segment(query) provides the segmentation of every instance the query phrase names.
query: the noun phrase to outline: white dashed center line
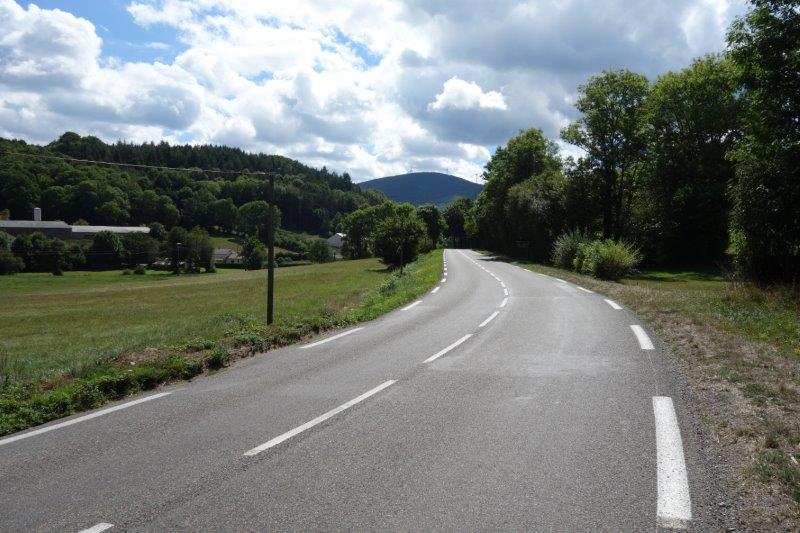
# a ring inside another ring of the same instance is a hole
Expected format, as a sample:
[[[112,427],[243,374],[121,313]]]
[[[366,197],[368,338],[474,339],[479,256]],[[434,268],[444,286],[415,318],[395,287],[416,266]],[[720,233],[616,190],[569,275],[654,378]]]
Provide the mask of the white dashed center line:
[[[444,349],[425,360],[424,363],[429,363],[439,358],[460,345],[469,339],[473,334],[468,334],[463,337]]]
[[[254,456],[287,440],[329,419],[339,413],[359,403],[380,392],[395,383],[395,380],[390,380],[369,391],[302,425],[274,438],[267,442],[244,453],[245,456]]]

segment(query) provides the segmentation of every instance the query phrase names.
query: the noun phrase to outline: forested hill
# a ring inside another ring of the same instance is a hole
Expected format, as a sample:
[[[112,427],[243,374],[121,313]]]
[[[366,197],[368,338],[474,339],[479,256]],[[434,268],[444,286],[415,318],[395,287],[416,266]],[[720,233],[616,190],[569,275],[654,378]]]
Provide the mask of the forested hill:
[[[142,225],[157,222],[166,226],[203,227],[212,231],[233,232],[239,228],[242,216],[263,211],[267,190],[265,177],[233,172],[227,174],[132,168],[76,163],[55,158],[28,157],[17,154],[61,156],[110,162],[175,167],[233,170],[252,170],[274,172],[280,176],[276,182],[276,201],[280,210],[281,224],[284,228],[323,235],[335,230],[343,216],[357,209],[385,201],[382,194],[372,191],[362,191],[347,175],[309,167],[291,159],[275,155],[249,154],[239,149],[222,146],[172,146],[166,143],[131,144],[127,143],[107,144],[94,137],[82,137],[73,133],[67,133],[45,147],[0,138],[0,211],[8,209],[12,218],[29,219],[34,206],[42,206],[44,219],[71,222],[80,220],[99,225]]]
[[[460,197],[475,199],[482,189],[481,185],[474,183],[452,175],[434,172],[416,172],[371,180],[360,184],[362,188],[380,191],[393,200],[399,202],[408,202],[415,205],[432,204],[443,206]]]

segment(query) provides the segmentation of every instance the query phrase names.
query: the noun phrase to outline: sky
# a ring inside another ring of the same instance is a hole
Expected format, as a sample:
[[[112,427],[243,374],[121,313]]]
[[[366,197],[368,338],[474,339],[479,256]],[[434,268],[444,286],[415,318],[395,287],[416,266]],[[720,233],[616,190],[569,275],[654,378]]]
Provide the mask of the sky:
[[[579,84],[606,69],[629,68],[655,79],[659,74],[684,67],[698,56],[723,51],[729,22],[746,11],[745,0],[194,0],[0,0],[0,136],[47,144],[67,130],[108,140],[227,144],[250,151],[281,154],[314,166],[349,172],[355,181],[412,171],[442,171],[476,181],[493,151],[522,129],[537,126],[555,141],[561,129],[577,116],[573,106]],[[575,153],[575,148],[562,144],[565,154]]]

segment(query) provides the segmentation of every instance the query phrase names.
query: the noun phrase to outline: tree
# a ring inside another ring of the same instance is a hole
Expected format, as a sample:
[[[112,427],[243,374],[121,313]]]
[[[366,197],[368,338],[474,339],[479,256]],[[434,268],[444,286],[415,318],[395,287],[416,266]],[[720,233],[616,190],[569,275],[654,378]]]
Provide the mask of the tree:
[[[434,204],[429,204],[418,207],[417,213],[425,225],[427,230],[427,235],[430,240],[432,245],[434,248],[438,246],[441,235],[446,231],[446,223],[439,209]]]
[[[689,67],[679,72],[669,72],[658,78],[648,96],[646,104],[647,138],[647,153],[641,184],[646,190],[642,195],[638,212],[639,239],[644,245],[646,254],[654,261],[676,265],[703,264],[722,260],[727,247],[729,203],[727,199],[727,188],[733,176],[733,167],[726,155],[738,138],[739,103],[735,95],[735,75],[731,63],[721,57],[709,56],[697,60]]]
[[[255,236],[265,242],[267,238],[268,223],[269,215],[269,203],[260,200],[246,203],[238,209],[239,223],[239,231],[246,236]],[[280,227],[281,213],[277,207],[273,207],[273,227],[276,229]]]
[[[123,236],[121,240],[124,250],[123,257],[124,263],[131,266],[141,264],[149,265],[157,260],[160,250],[159,242],[147,234],[141,233],[131,233]]]
[[[213,258],[214,246],[207,232],[202,227],[196,227],[186,234],[185,252],[186,268],[188,272],[198,272],[201,267],[209,272],[214,270]]]
[[[451,246],[464,247],[468,243],[467,221],[473,208],[473,201],[468,198],[458,198],[444,208],[443,213]]]
[[[324,239],[318,238],[312,238],[307,242],[306,249],[306,256],[312,261],[318,263],[323,263],[332,262],[334,258],[333,250]]]
[[[24,266],[23,260],[17,257],[8,250],[0,249],[0,275],[8,275],[15,274],[23,270]]]
[[[172,269],[173,273],[178,274],[180,273],[180,265],[181,259],[185,258],[184,251],[188,238],[188,233],[183,227],[175,226],[167,234],[166,240],[164,244],[164,255],[171,257]]]
[[[0,231],[0,251],[11,251],[11,245],[14,239],[11,235],[3,231]]]
[[[23,262],[25,270],[31,272],[51,272],[59,276],[69,265],[69,255],[66,245],[62,240],[55,238],[49,238],[40,233],[35,233],[28,235],[22,235],[13,240],[10,251]]]
[[[738,70],[738,88],[743,96],[744,111],[742,124],[743,136],[731,156],[735,166],[735,177],[729,190],[732,204],[730,233],[731,247],[737,269],[742,273],[763,281],[796,281],[800,275],[800,218],[797,213],[800,202],[800,80],[800,3],[796,0],[753,0],[753,9],[743,18],[734,23],[728,36],[731,56]]]
[[[343,251],[346,256],[352,259],[368,257],[372,254],[372,245],[375,228],[384,219],[394,213],[395,205],[389,202],[385,202],[379,205],[359,209],[345,216],[341,224],[342,230],[347,236],[345,240]]]
[[[582,116],[562,131],[562,139],[584,149],[590,166],[596,170],[601,182],[602,222],[604,236],[609,237],[619,237],[623,233],[633,195],[633,177],[637,164],[641,162],[645,146],[645,117],[644,108],[649,89],[648,80],[643,76],[626,70],[608,71],[593,77],[585,84],[579,87],[580,97],[575,105]]]
[[[515,250],[515,234],[518,221],[510,219],[507,215],[508,191],[515,186],[544,173],[561,172],[562,165],[556,144],[547,139],[541,130],[533,128],[522,132],[508,141],[506,147],[499,147],[486,165],[483,176],[486,183],[475,204],[474,211],[476,229],[481,243],[490,248],[510,253]]]
[[[417,258],[420,244],[426,233],[426,227],[415,211],[414,207],[409,204],[401,204],[393,214],[377,223],[374,233],[374,252],[386,264],[393,267],[401,267]]]
[[[249,237],[242,246],[242,251],[241,251],[245,266],[249,270],[257,270],[262,268],[267,259],[267,252],[263,244],[256,237]]]
[[[113,268],[119,266],[123,255],[124,249],[120,237],[117,235],[108,231],[101,231],[94,235],[88,253],[88,261],[90,266],[94,268]]]
[[[231,199],[221,199],[213,202],[212,209],[214,224],[222,231],[228,233],[234,231],[238,222],[238,218],[239,214],[236,206]]]

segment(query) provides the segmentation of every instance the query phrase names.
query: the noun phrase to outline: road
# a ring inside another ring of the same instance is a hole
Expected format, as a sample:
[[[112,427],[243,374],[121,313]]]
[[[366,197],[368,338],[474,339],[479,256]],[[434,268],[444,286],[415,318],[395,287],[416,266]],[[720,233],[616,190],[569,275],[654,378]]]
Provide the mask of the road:
[[[465,250],[446,250],[444,279],[419,301],[374,321],[236,363],[223,372],[171,386],[98,412],[80,415],[0,440],[0,530],[255,529],[427,528],[574,530],[653,530],[664,527],[714,529],[715,490],[686,393],[655,338],[635,315],[610,300],[579,287]]]

